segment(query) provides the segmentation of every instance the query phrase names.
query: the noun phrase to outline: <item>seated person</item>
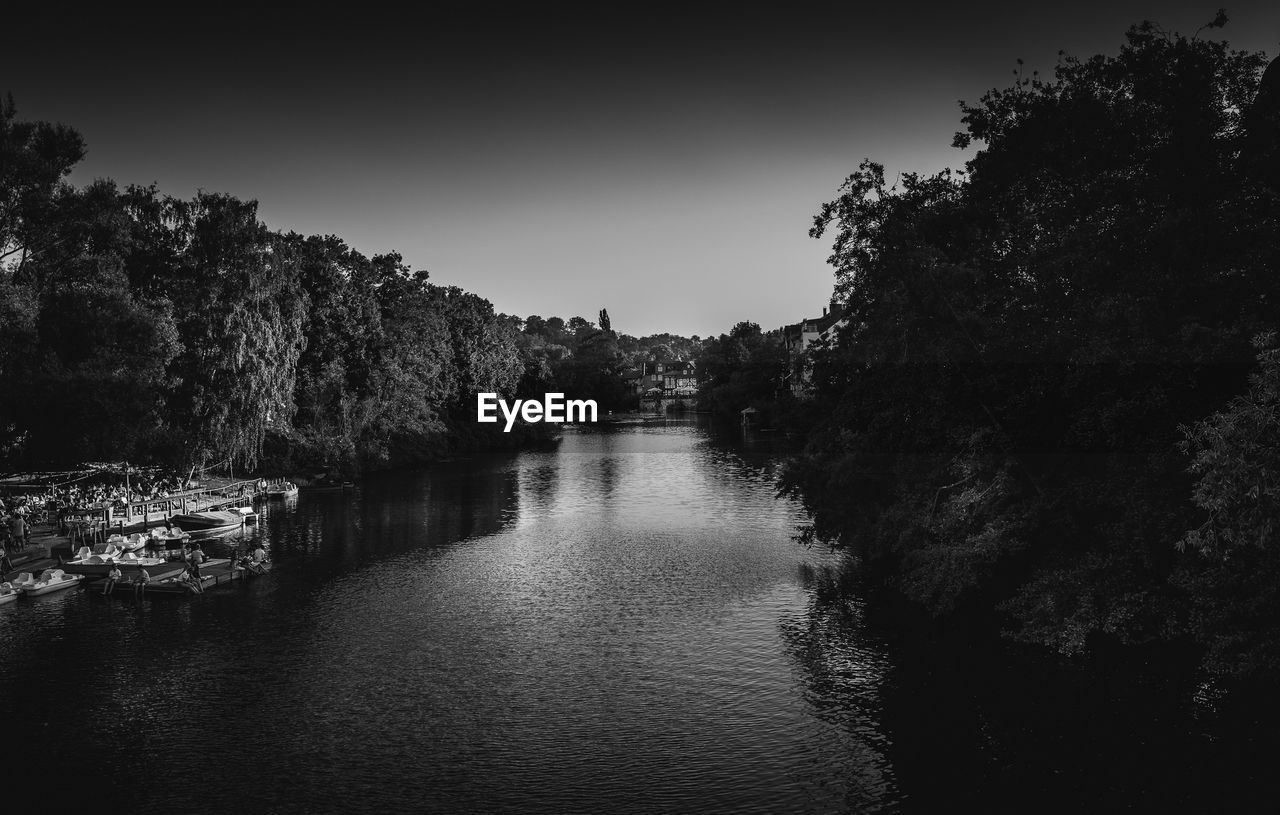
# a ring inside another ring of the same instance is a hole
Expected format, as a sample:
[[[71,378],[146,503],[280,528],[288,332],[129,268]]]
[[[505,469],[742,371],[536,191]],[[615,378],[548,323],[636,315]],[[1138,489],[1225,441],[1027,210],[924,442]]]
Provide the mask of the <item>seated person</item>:
[[[141,568],[134,580],[134,587],[136,596],[145,596],[145,592],[147,585],[150,581],[150,574],[145,568]]]
[[[251,554],[249,568],[256,573],[261,573],[265,571],[266,555],[265,551],[261,543],[258,543]]]
[[[122,573],[118,567],[113,563],[110,570],[107,574],[106,582],[102,592],[104,596],[113,594],[115,585],[122,579]]]

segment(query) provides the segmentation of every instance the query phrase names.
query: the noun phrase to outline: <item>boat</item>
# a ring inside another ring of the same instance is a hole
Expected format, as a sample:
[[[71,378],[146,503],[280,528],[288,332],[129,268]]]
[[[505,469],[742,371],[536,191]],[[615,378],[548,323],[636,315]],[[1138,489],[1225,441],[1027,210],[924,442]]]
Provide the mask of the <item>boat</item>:
[[[212,510],[175,515],[169,519],[171,524],[191,536],[204,536],[226,532],[240,528],[245,522],[245,516],[240,510]]]
[[[151,544],[155,548],[175,548],[184,541],[189,539],[190,535],[184,532],[180,529],[169,529],[155,528],[150,531]]]
[[[43,571],[40,578],[32,583],[25,584],[22,589],[23,594],[30,596],[37,596],[66,589],[79,584],[85,579],[82,575],[74,574],[66,574],[61,568]]]
[[[168,568],[172,563],[163,557],[138,557],[129,552],[119,558],[108,559],[98,555],[85,555],[82,547],[77,558],[63,563],[61,567],[65,572],[92,577],[105,577],[113,567],[118,568],[123,576],[133,576],[145,567],[153,574],[158,569]]]
[[[17,600],[21,593],[18,589],[14,588],[12,584],[8,582],[0,583],[0,605],[8,604]]]
[[[149,537],[140,533],[133,533],[127,536],[119,534],[114,534],[108,537],[106,543],[118,547],[125,552],[135,552],[146,547]]]
[[[299,489],[297,485],[291,482],[286,481],[270,485],[266,491],[266,495],[270,498],[287,498],[297,496]]]

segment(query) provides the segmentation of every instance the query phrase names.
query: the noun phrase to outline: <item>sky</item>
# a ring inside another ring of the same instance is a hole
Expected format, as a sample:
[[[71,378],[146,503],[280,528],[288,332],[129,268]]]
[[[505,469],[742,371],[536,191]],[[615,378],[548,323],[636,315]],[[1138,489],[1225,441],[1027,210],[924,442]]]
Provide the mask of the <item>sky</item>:
[[[1225,2],[915,3],[532,2],[422,2],[409,13],[365,2],[328,16],[320,4],[282,11],[217,3],[193,17],[177,3],[150,10],[113,4],[79,18],[52,3],[36,19],[7,16],[0,57],[0,91],[12,92],[21,118],[64,122],[84,134],[89,152],[71,180],[155,184],[166,194],[187,198],[201,189],[259,201],[259,216],[274,230],[337,235],[366,255],[395,252],[440,285],[457,285],[487,298],[504,314],[595,318],[606,307],[615,331],[710,336],[748,319],[768,329],[821,313],[834,284],[829,242],[808,237],[813,216],[865,157],[884,163],[890,173],[960,167],[972,154],[950,147],[961,118],[958,103],[1010,83],[1019,58],[1029,71],[1051,74],[1060,50],[1079,56],[1117,53],[1128,25],[1149,18],[1171,31],[1194,32]],[[1231,22],[1219,33],[1236,48],[1280,54],[1280,2],[1251,0],[1226,6]]]

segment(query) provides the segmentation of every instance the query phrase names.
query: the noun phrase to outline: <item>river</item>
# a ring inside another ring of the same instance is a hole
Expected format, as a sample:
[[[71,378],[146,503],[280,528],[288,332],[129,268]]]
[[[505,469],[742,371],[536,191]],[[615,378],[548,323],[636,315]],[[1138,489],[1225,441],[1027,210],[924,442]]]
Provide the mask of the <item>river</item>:
[[[894,623],[863,598],[839,555],[792,540],[805,515],[773,487],[781,451],[769,437],[718,439],[693,421],[568,431],[554,449],[475,458],[366,479],[355,490],[303,492],[296,500],[267,504],[257,530],[276,562],[271,574],[186,599],[110,600],[77,589],[0,608],[0,681],[10,761],[0,771],[8,804],[28,795],[59,810],[100,805],[127,812],[892,812],[961,803],[1170,802],[1167,756],[1199,737],[1194,710],[1159,716],[1085,677],[1055,678],[1053,695],[1014,668],[973,672],[974,649],[903,640]],[[1139,744],[1154,744],[1155,754],[1133,755]]]

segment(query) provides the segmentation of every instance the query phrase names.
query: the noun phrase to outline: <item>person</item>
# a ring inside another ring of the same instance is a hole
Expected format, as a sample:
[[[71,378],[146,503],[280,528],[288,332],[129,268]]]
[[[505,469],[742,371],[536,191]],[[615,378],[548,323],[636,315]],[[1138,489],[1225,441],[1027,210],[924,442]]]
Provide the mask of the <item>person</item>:
[[[146,587],[150,580],[150,573],[144,568],[140,568],[137,576],[134,581],[135,595],[140,598],[145,596]]]
[[[261,542],[257,542],[251,555],[249,568],[253,573],[262,574],[265,570],[266,555],[265,550]]]
[[[200,564],[205,560],[201,545],[197,543],[193,545],[188,558],[189,569],[193,578],[199,583],[201,579]]]
[[[190,569],[184,570],[178,579],[184,584],[194,593],[202,593],[203,587],[199,579],[193,576]]]
[[[9,526],[13,541],[16,546],[24,546],[28,536],[27,526],[24,518],[22,514],[16,512],[12,515]]]
[[[111,595],[117,582],[122,578],[122,574],[117,564],[112,560],[111,568],[108,572],[106,582],[102,593],[104,596]]]

